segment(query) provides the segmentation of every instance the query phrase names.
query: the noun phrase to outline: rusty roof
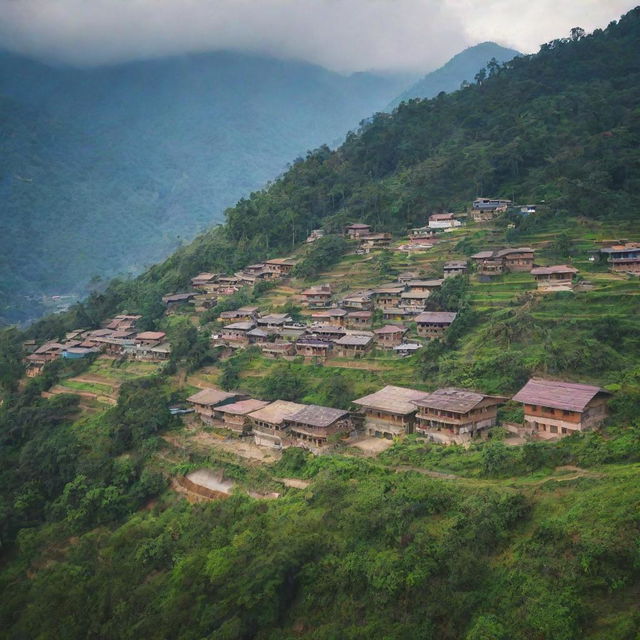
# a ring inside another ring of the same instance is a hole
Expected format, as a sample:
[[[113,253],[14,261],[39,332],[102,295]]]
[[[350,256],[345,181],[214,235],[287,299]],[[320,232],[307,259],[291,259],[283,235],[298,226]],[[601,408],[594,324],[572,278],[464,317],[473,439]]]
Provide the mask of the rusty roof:
[[[161,340],[167,335],[163,332],[146,331],[144,332],[138,333],[135,337],[136,340]]]
[[[437,390],[413,402],[420,407],[450,411],[456,413],[466,413],[472,410],[481,402],[486,399],[493,398],[496,404],[498,404],[505,399],[486,395],[468,390],[450,387]]]
[[[249,414],[252,419],[258,420],[272,424],[282,424],[284,420],[290,417],[305,407],[305,405],[297,403],[281,400],[277,400]]]
[[[291,421],[315,427],[327,427],[344,417],[348,416],[348,412],[343,410],[316,405],[308,405],[288,418]]]
[[[388,385],[376,392],[353,401],[357,405],[403,415],[409,414],[416,411],[417,407],[412,401],[420,399],[430,394],[426,392],[392,385]]]
[[[513,397],[513,401],[571,411],[582,412],[596,395],[600,393],[610,393],[599,387],[590,385],[537,378],[533,378]]]
[[[450,324],[454,321],[458,314],[454,312],[424,312],[415,317],[415,321],[418,323],[431,323]]]

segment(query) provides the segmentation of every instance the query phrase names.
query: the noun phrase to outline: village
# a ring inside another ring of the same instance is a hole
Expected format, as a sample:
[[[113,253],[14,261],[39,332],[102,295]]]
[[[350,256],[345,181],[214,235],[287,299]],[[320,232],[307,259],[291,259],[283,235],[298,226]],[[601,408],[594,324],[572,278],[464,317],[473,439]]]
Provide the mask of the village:
[[[273,283],[255,303],[221,311],[211,326],[210,345],[225,359],[253,347],[266,359],[320,366],[331,363],[346,367],[364,367],[381,359],[411,359],[433,340],[444,340],[457,319],[458,312],[430,309],[430,299],[450,278],[468,278],[488,289],[512,273],[531,295],[590,290],[595,286],[571,264],[539,264],[534,246],[490,247],[464,256],[451,241],[467,229],[489,228],[493,220],[511,210],[522,216],[536,216],[536,205],[514,206],[509,200],[476,198],[467,214],[439,213],[430,215],[425,226],[409,229],[403,239],[363,223],[348,223],[342,232],[352,248],[348,259],[361,266],[384,252],[396,255],[412,268],[397,272],[394,279],[356,288],[340,280],[313,282],[294,278],[301,253],[249,265],[234,274],[202,273],[192,276],[190,290],[166,294],[162,299],[167,319],[183,316],[192,320],[240,292],[254,289],[259,282]],[[476,438],[488,438],[492,428],[501,425],[520,443],[532,439],[548,440],[598,428],[606,418],[609,392],[597,386],[566,380],[531,378],[514,397],[479,393],[476,389],[448,387],[426,391],[390,383],[353,401],[348,410],[282,400],[266,401],[241,391],[227,391],[205,384],[186,398],[184,413],[192,413],[187,420],[222,430],[266,450],[281,450],[294,445],[322,454],[339,442],[379,439],[390,441],[411,434],[432,443],[466,445]],[[139,331],[140,314],[126,313],[107,319],[100,328],[69,331],[62,341],[39,344],[32,340],[24,344],[28,378],[40,375],[49,362],[59,359],[76,360],[91,357],[116,361],[163,364],[171,359],[171,345],[164,331]],[[640,243],[618,241],[588,252],[582,260],[602,264],[602,270],[624,278],[640,273]],[[508,403],[521,407],[524,417],[521,423],[500,422],[498,409]],[[306,239],[307,248],[327,235],[317,228]],[[273,301],[286,301],[291,311],[285,311]],[[428,257],[440,249],[436,263]]]

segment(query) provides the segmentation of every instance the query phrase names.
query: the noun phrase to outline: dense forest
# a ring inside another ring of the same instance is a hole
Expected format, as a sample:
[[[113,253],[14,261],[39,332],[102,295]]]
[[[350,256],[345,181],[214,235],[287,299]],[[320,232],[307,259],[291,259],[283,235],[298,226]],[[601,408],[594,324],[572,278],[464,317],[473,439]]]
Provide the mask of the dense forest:
[[[597,234],[613,235],[635,229],[640,190],[640,8],[589,36],[575,29],[569,38],[544,45],[539,54],[489,66],[471,85],[451,94],[401,104],[392,114],[378,114],[334,151],[325,146],[308,154],[271,185],[227,210],[225,224],[209,231],[136,279],[118,279],[66,313],[44,318],[25,331],[0,331],[0,638],[30,638],[332,639],[545,640],[634,640],[640,632],[639,585],[640,353],[637,281],[620,279],[578,295],[566,291],[535,300],[525,292],[501,306],[488,305],[485,285],[454,277],[429,301],[433,308],[459,311],[461,320],[444,341],[432,341],[421,356],[390,369],[386,382],[428,388],[451,383],[494,393],[512,392],[533,372],[584,379],[616,391],[605,431],[510,447],[499,436],[469,447],[429,445],[410,436],[375,458],[356,457],[343,450],[322,457],[291,448],[275,463],[257,465],[217,451],[183,450],[170,445],[184,429],[167,407],[185,398],[174,381],[205,363],[219,364],[221,387],[244,387],[263,396],[346,405],[370,383],[365,372],[271,362],[264,376],[242,376],[255,362],[251,349],[222,363],[189,318],[166,319],[160,295],[184,287],[199,270],[230,272],[255,260],[298,252],[297,278],[310,281],[344,257],[346,241],[330,234],[307,249],[299,248],[310,228],[336,230],[353,219],[398,232],[423,222],[430,211],[462,208],[478,193],[546,204],[538,217],[502,219],[487,232],[471,227],[454,249],[461,256],[505,242],[522,244],[544,237],[543,259],[576,261],[587,276],[602,276],[607,266],[590,263],[585,255]],[[117,310],[143,313],[142,327],[168,330],[174,350],[172,361],[153,375],[122,379],[117,404],[101,412],[80,413],[77,395],[41,396],[68,373],[82,374],[92,363],[55,361],[38,379],[22,380],[21,343],[25,337],[54,338],[75,327],[94,327]],[[169,479],[205,465],[221,469],[238,487],[227,500],[192,505],[168,489]],[[266,287],[237,295],[201,318],[206,330],[217,311],[250,303],[269,293]],[[359,268],[384,281],[395,265],[384,251]],[[281,493],[276,500],[250,498],[248,489]],[[303,488],[283,488],[282,478],[301,479]]]

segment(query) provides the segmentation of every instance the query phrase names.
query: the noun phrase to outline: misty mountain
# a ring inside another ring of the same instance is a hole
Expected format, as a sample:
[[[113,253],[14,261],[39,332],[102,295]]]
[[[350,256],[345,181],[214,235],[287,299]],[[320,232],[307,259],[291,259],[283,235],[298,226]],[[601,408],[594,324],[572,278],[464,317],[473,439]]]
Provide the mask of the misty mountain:
[[[402,102],[414,98],[432,98],[442,91],[449,92],[459,89],[463,81],[472,82],[479,70],[485,67],[493,57],[500,63],[504,63],[521,54],[516,50],[503,47],[493,42],[485,42],[468,48],[456,55],[440,68],[426,75],[406,90],[391,103],[388,108],[393,109]]]
[[[89,69],[54,67],[13,55],[0,53],[0,217],[4,231],[0,236],[0,321],[21,321],[38,314],[37,298],[45,293],[84,292],[87,282],[97,274],[106,279],[116,273],[136,272],[160,259],[205,228],[221,220],[224,209],[276,177],[292,159],[321,144],[335,142],[363,118],[382,108],[409,81],[404,77],[362,73],[344,76],[310,64],[222,52],[139,62]]]

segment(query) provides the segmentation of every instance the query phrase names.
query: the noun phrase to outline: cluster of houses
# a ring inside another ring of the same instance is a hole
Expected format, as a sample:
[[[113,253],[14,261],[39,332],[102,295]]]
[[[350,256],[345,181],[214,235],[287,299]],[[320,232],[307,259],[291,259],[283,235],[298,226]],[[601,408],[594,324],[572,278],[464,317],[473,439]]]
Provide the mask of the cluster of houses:
[[[252,437],[257,445],[279,449],[294,446],[320,451],[331,443],[332,436],[344,438],[361,434],[371,437],[391,439],[414,433],[430,441],[446,444],[461,444],[486,435],[489,429],[498,424],[498,407],[508,401],[507,397],[484,394],[461,388],[444,388],[429,392],[390,385],[354,401],[350,411],[315,405],[308,405],[280,400],[268,402],[251,398],[245,394],[209,389],[202,390],[187,399],[204,424],[226,428],[240,435]],[[541,439],[556,439],[578,432],[596,429],[606,419],[608,392],[597,386],[533,378],[511,400],[522,404],[525,417],[520,431]]]
[[[27,354],[25,360],[27,377],[34,377],[41,374],[46,364],[59,358],[70,359],[81,359],[95,353],[103,353],[113,357],[144,361],[161,362],[170,358],[171,348],[164,332],[148,331],[139,332],[136,327],[141,315],[116,315],[105,321],[100,329],[90,330],[79,329],[68,332],[63,340],[59,342],[52,341],[38,346],[35,340],[28,340],[22,345]]]

